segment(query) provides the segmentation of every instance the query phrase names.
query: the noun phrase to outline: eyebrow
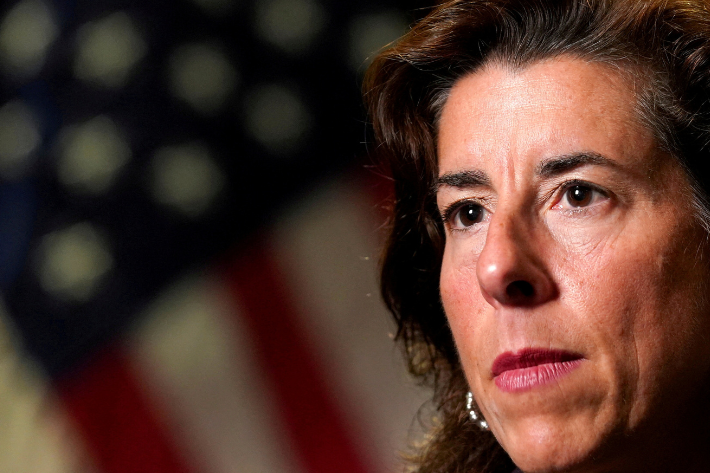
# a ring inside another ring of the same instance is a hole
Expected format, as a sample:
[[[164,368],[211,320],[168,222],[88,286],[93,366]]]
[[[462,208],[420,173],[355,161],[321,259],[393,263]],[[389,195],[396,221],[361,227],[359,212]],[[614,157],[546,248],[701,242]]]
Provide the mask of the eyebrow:
[[[547,159],[538,164],[536,168],[536,174],[541,177],[548,178],[557,176],[578,167],[585,165],[598,165],[612,167],[618,167],[617,163],[595,152],[582,152],[559,156]]]
[[[452,173],[447,173],[439,177],[436,181],[432,189],[434,193],[438,192],[439,188],[443,186],[447,186],[459,188],[468,188],[489,185],[490,181],[489,177],[482,171],[478,170],[468,170]]]
[[[619,167],[617,163],[595,152],[581,152],[548,158],[537,165],[535,171],[536,175],[546,178],[554,177],[584,165],[598,165],[612,167]],[[435,195],[442,186],[454,187],[461,189],[490,185],[490,179],[486,173],[480,170],[467,170],[453,173],[447,173],[439,177],[434,184],[432,190]]]

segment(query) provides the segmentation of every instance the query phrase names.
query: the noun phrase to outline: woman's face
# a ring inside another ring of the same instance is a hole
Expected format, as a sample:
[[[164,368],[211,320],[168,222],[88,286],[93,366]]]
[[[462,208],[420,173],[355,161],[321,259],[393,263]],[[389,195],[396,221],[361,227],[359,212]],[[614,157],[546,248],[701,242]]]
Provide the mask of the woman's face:
[[[669,448],[677,456],[680,446],[693,444],[693,422],[707,403],[701,396],[710,366],[710,319],[705,295],[709,279],[703,232],[695,220],[690,186],[680,166],[657,148],[651,134],[638,123],[631,81],[608,67],[567,57],[537,62],[517,72],[493,63],[457,81],[442,111],[438,140],[439,170],[437,202],[446,226],[446,243],[441,272],[441,296],[467,378],[483,414],[500,443],[524,472],[597,467],[630,471]]]

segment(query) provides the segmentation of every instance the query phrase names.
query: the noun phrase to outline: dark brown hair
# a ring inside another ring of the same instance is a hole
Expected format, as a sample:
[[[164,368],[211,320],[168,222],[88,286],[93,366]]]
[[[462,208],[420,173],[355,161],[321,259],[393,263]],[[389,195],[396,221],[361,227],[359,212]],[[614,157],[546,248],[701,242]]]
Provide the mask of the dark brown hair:
[[[411,374],[434,388],[435,418],[432,422],[430,438],[412,458],[414,472],[431,473],[511,472],[513,465],[490,433],[482,431],[467,417],[465,405],[466,382],[440,300],[439,278],[445,235],[431,190],[437,176],[436,138],[438,117],[452,86],[459,78],[494,60],[517,69],[539,60],[567,55],[613,67],[634,83],[637,92],[639,120],[654,133],[659,147],[667,151],[685,167],[694,187],[699,220],[709,231],[706,192],[709,180],[705,169],[710,141],[710,4],[705,0],[453,0],[438,6],[397,43],[377,56],[365,76],[364,93],[375,134],[375,149],[394,183],[393,217],[381,267],[381,291],[398,325],[397,339],[402,344]]]

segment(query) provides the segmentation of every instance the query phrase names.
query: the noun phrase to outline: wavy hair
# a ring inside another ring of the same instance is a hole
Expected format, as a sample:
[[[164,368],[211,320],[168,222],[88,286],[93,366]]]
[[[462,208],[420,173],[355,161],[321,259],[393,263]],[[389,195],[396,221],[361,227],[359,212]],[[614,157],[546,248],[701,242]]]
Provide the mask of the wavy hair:
[[[423,383],[433,387],[435,414],[428,439],[411,457],[412,472],[433,473],[511,472],[513,465],[491,433],[480,431],[468,418],[465,408],[465,394],[468,388],[440,299],[439,280],[445,235],[431,189],[438,175],[436,148],[438,118],[455,81],[493,61],[520,69],[536,61],[566,55],[615,68],[635,85],[639,120],[652,131],[659,146],[684,165],[693,186],[698,220],[709,231],[706,191],[710,182],[706,170],[710,133],[710,3],[701,0],[451,0],[438,6],[396,43],[378,55],[366,73],[363,91],[374,131],[375,151],[394,184],[393,212],[381,265],[381,292],[398,325],[397,340],[402,345],[410,372]]]

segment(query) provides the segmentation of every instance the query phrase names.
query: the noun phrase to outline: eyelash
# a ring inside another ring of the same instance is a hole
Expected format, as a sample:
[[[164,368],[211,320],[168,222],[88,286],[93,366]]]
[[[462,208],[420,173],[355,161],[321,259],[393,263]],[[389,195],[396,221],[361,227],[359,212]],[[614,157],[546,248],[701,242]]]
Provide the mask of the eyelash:
[[[452,220],[458,212],[468,205],[472,205],[480,207],[484,213],[486,210],[480,200],[467,198],[454,202],[446,207],[441,214],[442,222],[449,228],[451,232],[457,232],[468,231],[473,225],[463,228],[456,228],[451,224]],[[587,181],[576,179],[563,182],[551,195],[557,195],[554,206],[560,205],[561,200],[565,198],[565,194],[571,189],[578,186],[587,188],[597,193],[606,198],[609,198],[609,193],[601,187]],[[576,209],[566,209],[566,211],[578,213],[586,210],[588,206],[584,206]]]
[[[609,194],[606,190],[594,184],[587,181],[576,179],[564,182],[560,187],[557,188],[560,190],[556,192],[559,197],[555,200],[555,206],[559,205],[566,195],[569,190],[575,187],[584,187],[590,189],[590,190],[599,194],[603,197],[608,198]],[[567,211],[574,212],[581,212],[587,209],[590,206],[588,205],[574,209],[567,209]]]
[[[470,227],[461,228],[457,228],[451,223],[453,218],[455,218],[456,214],[466,206],[471,205],[477,206],[481,208],[483,212],[486,212],[485,207],[478,201],[474,199],[464,199],[455,202],[446,207],[442,213],[442,220],[451,232],[455,232],[468,231]]]

